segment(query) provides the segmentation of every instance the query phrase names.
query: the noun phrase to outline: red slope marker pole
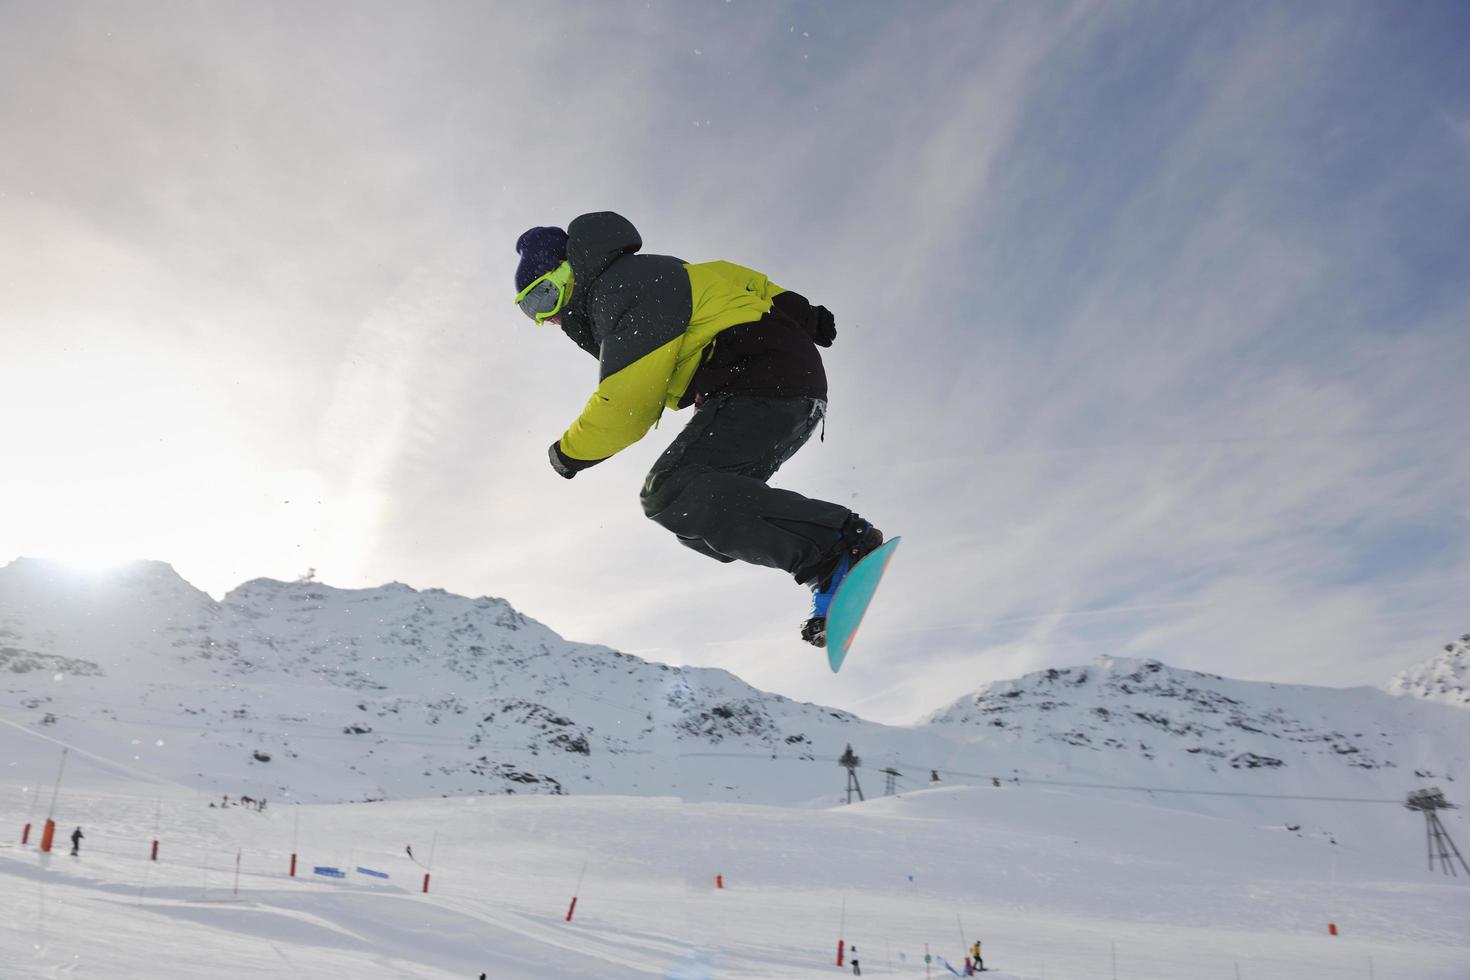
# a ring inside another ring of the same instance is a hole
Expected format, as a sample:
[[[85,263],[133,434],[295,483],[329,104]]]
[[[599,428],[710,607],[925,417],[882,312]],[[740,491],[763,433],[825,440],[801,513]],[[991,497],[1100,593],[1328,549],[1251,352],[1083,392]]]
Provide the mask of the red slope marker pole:
[[[431,839],[431,845],[425,874],[423,880],[421,893],[428,893],[429,889],[430,877],[435,852],[437,845],[437,831],[435,831]]]
[[[839,968],[844,965],[845,931],[845,907],[846,901],[844,896],[842,900],[842,907],[840,924],[839,929],[839,938],[837,946],[836,964]]]
[[[293,842],[290,863],[289,877],[296,878],[299,837],[300,805],[298,801],[294,807],[295,813],[294,817],[293,836]]]
[[[58,769],[58,773],[48,814],[41,841],[41,851],[47,853],[51,851],[53,845],[55,829],[54,813],[65,764],[69,749],[63,748]]]
[[[574,912],[587,867],[587,861],[584,861],[572,899],[568,910],[565,919],[568,922],[572,921]]]

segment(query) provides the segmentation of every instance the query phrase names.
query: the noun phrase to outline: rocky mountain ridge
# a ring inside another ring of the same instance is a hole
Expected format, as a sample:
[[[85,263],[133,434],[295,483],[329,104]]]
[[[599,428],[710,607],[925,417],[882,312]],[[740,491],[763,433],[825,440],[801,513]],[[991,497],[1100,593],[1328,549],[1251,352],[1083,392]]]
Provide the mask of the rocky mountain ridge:
[[[0,569],[0,718],[138,771],[208,791],[319,801],[515,793],[605,793],[814,805],[835,803],[845,777],[835,763],[848,744],[859,754],[870,793],[882,768],[900,772],[899,790],[941,781],[995,785],[1027,779],[1066,785],[1210,786],[1225,794],[1396,796],[1430,780],[1450,785],[1469,763],[1470,711],[1368,688],[1344,689],[1238,681],[1146,661],[1112,658],[987,684],[915,726],[881,726],[844,711],[756,690],[725,671],[654,664],[601,646],[569,642],[498,597],[471,598],[399,584],[350,591],[314,582],[249,581],[216,602],[160,563],[137,563],[104,575],[84,575],[45,562],[19,561]]]
[[[1456,641],[1446,644],[1440,654],[1395,676],[1386,687],[1391,693],[1411,696],[1457,706],[1470,708],[1470,634],[1464,634]]]

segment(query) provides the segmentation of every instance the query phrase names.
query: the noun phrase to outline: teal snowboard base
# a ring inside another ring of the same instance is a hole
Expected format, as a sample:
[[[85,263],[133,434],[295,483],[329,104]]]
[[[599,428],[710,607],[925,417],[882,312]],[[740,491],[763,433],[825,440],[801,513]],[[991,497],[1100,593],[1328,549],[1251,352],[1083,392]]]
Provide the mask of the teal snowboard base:
[[[860,625],[901,537],[894,537],[861,559],[841,582],[828,610],[826,629],[826,647],[831,670],[835,673],[839,671],[857,635]]]

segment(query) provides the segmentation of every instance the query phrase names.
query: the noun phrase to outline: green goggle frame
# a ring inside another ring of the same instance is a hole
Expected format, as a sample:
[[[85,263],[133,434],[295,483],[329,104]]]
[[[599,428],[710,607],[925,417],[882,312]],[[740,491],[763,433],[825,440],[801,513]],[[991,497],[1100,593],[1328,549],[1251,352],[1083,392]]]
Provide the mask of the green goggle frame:
[[[536,279],[516,296],[515,301],[522,311],[538,324],[559,313],[563,308],[572,291],[573,281],[572,269],[569,261],[564,261],[556,268]]]

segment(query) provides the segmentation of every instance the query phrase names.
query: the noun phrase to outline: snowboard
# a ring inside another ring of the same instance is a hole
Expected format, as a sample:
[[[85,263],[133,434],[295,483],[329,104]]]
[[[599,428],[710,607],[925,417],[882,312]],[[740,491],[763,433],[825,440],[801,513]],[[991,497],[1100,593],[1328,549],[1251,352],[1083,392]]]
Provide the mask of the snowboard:
[[[838,672],[856,638],[859,627],[901,538],[895,536],[861,559],[841,582],[828,610],[825,644],[832,673]]]

